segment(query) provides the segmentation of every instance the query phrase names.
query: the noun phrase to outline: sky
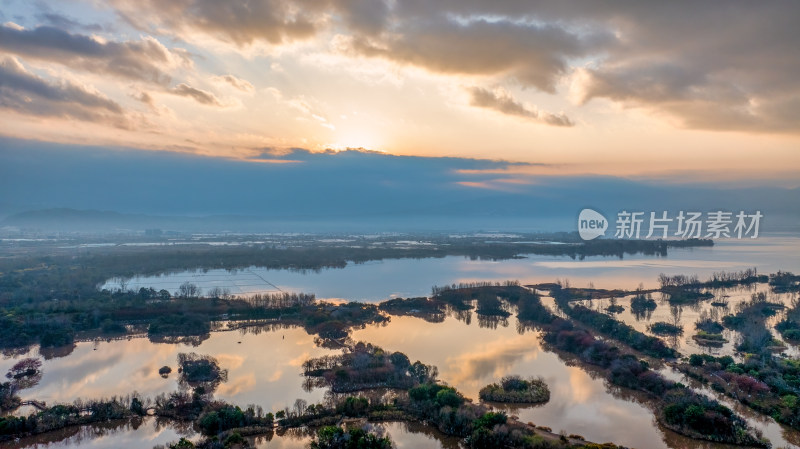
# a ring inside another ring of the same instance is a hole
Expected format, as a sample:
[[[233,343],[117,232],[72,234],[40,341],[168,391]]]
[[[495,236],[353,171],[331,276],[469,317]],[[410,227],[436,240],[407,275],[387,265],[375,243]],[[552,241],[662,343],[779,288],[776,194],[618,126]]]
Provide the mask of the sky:
[[[537,164],[459,157],[408,156],[358,150],[328,151],[293,150],[277,155],[267,152],[243,160],[174,152],[49,143],[0,137],[0,227],[56,229],[138,229],[157,228],[198,231],[236,230],[242,232],[277,230],[282,232],[375,231],[473,231],[477,230],[524,231],[573,231],[579,211],[587,207],[611,217],[623,210],[660,213],[667,211],[674,220],[680,210],[708,213],[720,210],[734,213],[759,211],[765,217],[760,228],[765,232],[800,232],[800,189],[777,186],[640,180],[608,175],[538,175],[535,180],[515,172],[536,168]],[[95,213],[91,211],[112,211],[117,214]]]
[[[800,4],[793,1],[756,2],[738,1],[691,2],[474,0],[243,0],[220,2],[212,0],[66,0],[58,1],[0,0],[0,135],[55,143],[179,152],[245,160],[264,153],[280,155],[295,147],[315,151],[357,148],[399,155],[493,159],[534,163],[513,169],[517,177],[590,174],[679,181],[739,181],[796,187],[800,162],[800,30]]]

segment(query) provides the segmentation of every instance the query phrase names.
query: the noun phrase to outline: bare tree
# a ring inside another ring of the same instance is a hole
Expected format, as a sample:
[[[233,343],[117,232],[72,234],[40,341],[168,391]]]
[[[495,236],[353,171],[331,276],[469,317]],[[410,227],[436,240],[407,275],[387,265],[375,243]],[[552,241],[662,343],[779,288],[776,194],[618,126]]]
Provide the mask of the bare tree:
[[[177,295],[178,297],[186,299],[187,298],[192,298],[199,297],[201,293],[201,289],[196,285],[187,281],[180,285]]]

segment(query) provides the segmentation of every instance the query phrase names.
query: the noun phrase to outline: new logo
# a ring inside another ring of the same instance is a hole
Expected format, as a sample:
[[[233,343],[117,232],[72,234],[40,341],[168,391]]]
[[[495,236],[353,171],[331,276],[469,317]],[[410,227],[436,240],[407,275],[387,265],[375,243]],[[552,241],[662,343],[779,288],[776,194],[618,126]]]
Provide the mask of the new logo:
[[[584,240],[592,240],[598,237],[603,236],[608,228],[608,220],[603,215],[596,211],[587,208],[581,211],[578,218],[578,230],[580,237]]]

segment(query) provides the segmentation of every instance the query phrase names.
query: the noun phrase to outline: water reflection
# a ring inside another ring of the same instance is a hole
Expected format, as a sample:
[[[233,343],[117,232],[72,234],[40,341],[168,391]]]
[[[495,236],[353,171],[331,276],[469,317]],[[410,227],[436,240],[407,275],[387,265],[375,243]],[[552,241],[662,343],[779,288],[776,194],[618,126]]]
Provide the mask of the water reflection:
[[[538,331],[519,324],[515,318],[509,318],[509,326],[490,329],[472,325],[450,318],[439,324],[432,324],[410,317],[394,317],[386,328],[368,327],[355,333],[354,339],[368,341],[388,349],[401,351],[416,359],[438,366],[441,380],[453,386],[470,398],[477,399],[479,389],[489,383],[496,382],[505,375],[542,376],[551,388],[551,399],[548,403],[532,406],[502,406],[523,421],[583,435],[590,441],[601,442],[610,441],[632,447],[663,448],[671,447],[690,448],[722,448],[726,446],[692,440],[660,427],[656,422],[648,401],[642,393],[628,391],[608,384],[603,373],[591,366],[587,366],[568,356],[554,354],[541,346]],[[785,443],[782,437],[770,432],[776,443]]]
[[[157,276],[137,277],[125,281],[125,288],[135,290],[141,287],[151,287],[175,292],[183,282],[194,282],[206,292],[216,287],[227,288],[234,294],[244,295],[279,290],[314,293],[321,298],[346,298],[350,300],[375,302],[392,297],[415,297],[430,294],[430,286],[475,281],[500,281],[515,279],[527,284],[551,282],[557,278],[569,278],[574,286],[586,286],[592,281],[597,288],[622,288],[632,290],[641,284],[646,288],[657,287],[658,274],[697,274],[701,279],[721,270],[734,271],[755,267],[762,273],[773,273],[779,270],[800,272],[800,259],[795,254],[800,245],[800,237],[763,237],[752,241],[738,240],[720,240],[712,247],[686,248],[671,249],[667,257],[636,255],[623,258],[594,256],[579,260],[562,257],[530,255],[526,258],[498,261],[478,260],[457,256],[423,259],[390,259],[357,264],[349,264],[343,269],[326,269],[310,271],[270,270],[254,267],[230,271],[201,269]],[[110,280],[102,287],[114,290],[120,287],[120,280]]]
[[[168,393],[179,389],[179,376],[171,375],[165,379],[157,371],[163,366],[169,366],[177,374],[177,355],[182,352],[194,352],[215,356],[222,368],[228,370],[228,381],[220,385],[214,396],[221,399],[243,405],[254,403],[260,404],[274,412],[292,404],[298,397],[315,404],[323,399],[324,390],[303,391],[300,366],[306,359],[332,353],[317,346],[313,337],[300,328],[268,330],[257,329],[212,333],[209,338],[196,347],[181,343],[152,343],[145,338],[106,342],[77,342],[74,352],[68,357],[46,360],[42,365],[43,376],[38,385],[21,392],[22,400],[35,399],[49,403],[70,402],[78,398],[96,398],[128,394],[135,391],[152,398],[161,393]],[[21,357],[36,356],[37,348],[26,353],[0,360],[0,372],[5,372]]]
[[[518,322],[515,318],[473,319],[473,312],[449,310],[441,323],[433,323],[417,317],[395,316],[384,326],[368,326],[353,333],[353,340],[371,342],[388,350],[404,352],[412,359],[438,366],[441,379],[477,401],[479,389],[507,375],[542,376],[551,388],[551,400],[542,406],[502,406],[523,421],[581,435],[594,442],[612,441],[632,447],[665,448],[669,447],[716,448],[726,447],[691,440],[661,428],[655,421],[647,399],[640,394],[608,385],[603,374],[593,367],[579,364],[574,358],[555,353],[542,346],[538,330]],[[157,369],[166,365],[176,370],[177,353],[194,352],[214,356],[228,373],[228,381],[219,386],[215,397],[243,406],[254,403],[274,412],[291,406],[299,398],[310,403],[326,402],[326,390],[305,385],[301,367],[305,360],[339,351],[318,346],[304,330],[262,323],[258,326],[212,333],[196,347],[183,343],[154,343],[145,338],[77,343],[69,356],[45,360],[42,367],[44,374],[39,384],[23,392],[23,399],[45,400],[50,403],[127,394],[134,391],[149,397],[179,389],[177,376],[161,377]],[[40,437],[51,440],[67,437],[69,441],[51,447],[147,447],[172,441],[192,430],[147,419],[138,429],[122,426],[103,433],[88,428]],[[398,447],[453,447],[432,429],[414,430],[402,423],[386,424]],[[744,410],[744,414],[778,445],[800,440],[797,432],[777,425],[769,419]],[[678,310],[672,309],[663,297],[650,320],[667,320],[678,316],[683,323],[692,322],[712,305],[684,306]],[[273,435],[256,438],[257,447],[301,447],[310,436]],[[636,318],[630,311],[629,302],[624,298],[617,301],[627,309],[619,315],[632,325],[644,330],[648,321]],[[36,356],[34,351],[0,359],[0,372],[5,372],[22,357]],[[729,308],[749,297],[751,290],[728,291]],[[593,307],[607,306],[609,301],[595,300]],[[543,301],[548,307],[556,308],[549,297]],[[686,335],[678,342],[687,346]],[[741,411],[741,405],[728,403]]]
[[[735,314],[740,305],[751,300],[753,294],[765,293],[769,302],[780,303],[786,308],[773,316],[765,318],[765,324],[773,338],[784,343],[786,347],[783,352],[788,356],[796,357],[800,356],[800,351],[795,343],[784,341],[774,327],[779,321],[783,320],[787,312],[799,298],[797,293],[774,294],[766,283],[724,289],[710,289],[713,298],[690,304],[670,304],[668,296],[659,293],[652,295],[656,304],[655,308],[643,310],[632,306],[636,295],[632,295],[616,298],[617,303],[625,307],[622,311],[614,315],[615,319],[625,322],[639,331],[662,338],[668,345],[686,354],[699,353],[707,353],[715,356],[735,355],[735,347],[742,337],[739,332],[726,328],[721,332],[726,341],[715,345],[702,344],[692,337],[698,333],[695,323],[706,318],[719,323],[725,315]],[[665,322],[683,327],[683,334],[679,336],[660,336],[649,332],[649,326],[656,322]],[[596,310],[603,311],[611,304],[611,299],[594,299],[574,302]]]
[[[18,442],[10,442],[0,443],[0,448],[4,449],[19,448],[45,448],[49,449],[70,448],[105,448],[132,449],[151,448],[156,445],[177,441],[180,437],[185,436],[195,438],[194,432],[186,429],[178,430],[170,423],[160,422],[154,418],[144,418],[139,420],[106,422],[87,426],[72,427],[58,431],[22,439]]]
[[[459,438],[445,436],[435,428],[417,423],[393,422],[373,424],[381,431],[385,432],[392,440],[396,449],[459,449]],[[309,443],[313,437],[315,429],[290,429],[286,431],[255,437],[248,439],[252,447],[260,449],[307,449]]]

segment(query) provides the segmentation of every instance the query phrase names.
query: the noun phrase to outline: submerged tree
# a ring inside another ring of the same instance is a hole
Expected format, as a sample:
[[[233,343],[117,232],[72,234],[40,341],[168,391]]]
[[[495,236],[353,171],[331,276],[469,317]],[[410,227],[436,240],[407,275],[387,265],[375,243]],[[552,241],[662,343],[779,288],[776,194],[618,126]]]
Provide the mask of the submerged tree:
[[[315,440],[311,442],[309,447],[312,449],[391,449],[393,445],[390,439],[382,435],[380,428],[373,426],[345,430],[340,427],[332,426],[327,426],[320,429]]]
[[[221,368],[217,360],[211,356],[192,353],[179,353],[178,359],[180,378],[180,384],[195,388],[201,387],[207,392],[213,392],[220,383],[227,381],[228,371]]]

